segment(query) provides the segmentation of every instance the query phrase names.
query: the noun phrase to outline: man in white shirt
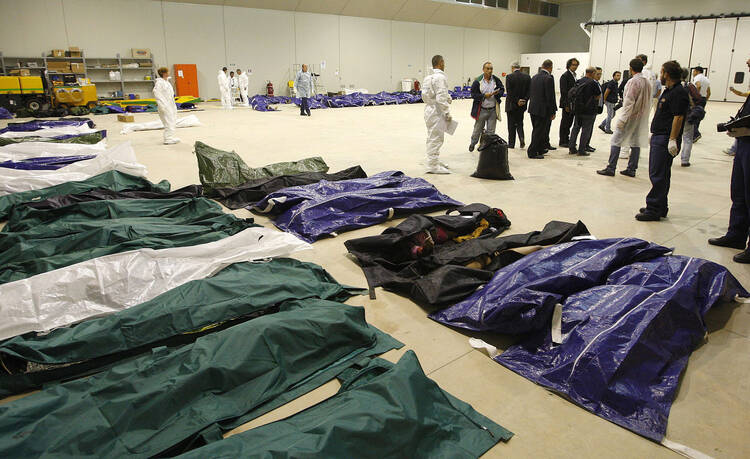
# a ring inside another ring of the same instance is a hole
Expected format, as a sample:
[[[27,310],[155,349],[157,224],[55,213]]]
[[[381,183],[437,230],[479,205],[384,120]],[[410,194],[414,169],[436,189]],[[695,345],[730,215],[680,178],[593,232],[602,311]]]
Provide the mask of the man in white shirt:
[[[422,98],[425,105],[424,112],[424,118],[428,133],[426,143],[427,167],[426,173],[441,174],[450,174],[450,170],[439,161],[439,151],[444,141],[444,132],[440,127],[441,122],[449,123],[452,119],[449,111],[452,100],[447,88],[447,79],[444,73],[445,64],[442,55],[435,55],[432,59],[433,73],[425,77],[422,89]]]
[[[710,98],[711,92],[709,79],[704,74],[704,67],[698,66],[693,69],[693,83],[699,91],[701,96],[701,101],[697,104],[702,106],[705,110],[707,99]],[[697,142],[701,136],[699,129],[700,120],[695,123],[694,129],[693,142]]]
[[[471,90],[471,96],[474,101],[472,107],[471,116],[476,120],[470,142],[469,151],[473,151],[475,146],[478,142],[483,130],[486,126],[485,132],[489,134],[494,134],[497,120],[499,119],[500,111],[498,106],[501,102],[501,98],[504,94],[504,87],[499,78],[493,75],[493,66],[491,62],[485,62],[483,66],[483,74],[472,83]]]

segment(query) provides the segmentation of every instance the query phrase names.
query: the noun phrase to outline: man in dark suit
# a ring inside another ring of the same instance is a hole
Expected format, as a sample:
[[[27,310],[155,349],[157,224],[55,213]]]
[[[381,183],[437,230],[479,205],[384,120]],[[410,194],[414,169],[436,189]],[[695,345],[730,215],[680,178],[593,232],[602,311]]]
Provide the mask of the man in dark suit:
[[[524,118],[524,113],[527,108],[527,104],[530,96],[531,78],[528,74],[520,71],[520,65],[516,62],[511,63],[512,71],[506,78],[506,87],[507,93],[505,110],[507,115],[509,136],[508,143],[509,148],[515,148],[515,142],[517,132],[521,149],[525,148],[525,138],[523,126]]]
[[[570,112],[568,105],[568,91],[575,85],[576,79],[576,71],[579,65],[579,61],[575,58],[571,58],[566,63],[566,70],[560,77],[560,102],[559,106],[562,110],[562,115],[559,134],[559,146],[564,148],[568,147],[570,131],[574,120],[574,113]]]
[[[551,74],[553,65],[551,60],[548,59],[543,62],[542,67],[538,74],[531,78],[529,107],[528,110],[530,114],[533,126],[532,137],[527,153],[530,159],[543,159],[552,120],[555,118],[557,109],[556,104],[554,79]]]

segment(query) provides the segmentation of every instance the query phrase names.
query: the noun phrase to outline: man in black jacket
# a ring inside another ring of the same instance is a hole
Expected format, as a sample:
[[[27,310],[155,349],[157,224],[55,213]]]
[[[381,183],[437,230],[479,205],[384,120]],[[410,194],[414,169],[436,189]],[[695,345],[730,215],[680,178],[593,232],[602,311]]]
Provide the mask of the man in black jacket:
[[[574,118],[574,113],[570,112],[568,105],[568,91],[575,85],[576,79],[576,71],[579,65],[579,61],[575,58],[571,58],[566,63],[566,71],[560,77],[560,102],[559,106],[562,110],[562,116],[559,134],[559,146],[564,148],[569,146],[569,137]]]
[[[508,145],[510,149],[515,147],[516,132],[518,135],[521,149],[525,148],[525,138],[523,126],[524,118],[524,112],[526,111],[530,93],[531,81],[531,77],[527,74],[520,71],[520,66],[517,61],[511,64],[512,73],[506,76],[506,88],[507,92],[505,109],[508,122]]]
[[[569,138],[569,150],[570,154],[577,154],[580,156],[588,156],[591,154],[587,150],[591,137],[596,116],[598,112],[599,104],[601,97],[601,90],[599,84],[594,78],[596,71],[596,67],[588,67],[585,72],[585,76],[576,82],[578,89],[578,94],[574,106],[575,122]],[[576,150],[576,142],[578,138],[579,131],[581,130],[580,147]]]
[[[555,118],[557,109],[556,104],[554,79],[551,74],[553,66],[552,61],[548,59],[543,62],[540,72],[531,79],[529,110],[533,127],[531,142],[527,151],[529,159],[543,159],[544,150],[546,145],[552,120]]]
[[[504,94],[504,87],[499,78],[493,75],[493,66],[491,62],[485,62],[483,66],[483,74],[474,81],[471,87],[471,94],[473,101],[471,116],[475,119],[475,123],[469,147],[469,151],[473,151],[486,124],[486,133],[490,134],[494,134],[497,120],[500,114],[499,105],[502,101],[502,97]]]

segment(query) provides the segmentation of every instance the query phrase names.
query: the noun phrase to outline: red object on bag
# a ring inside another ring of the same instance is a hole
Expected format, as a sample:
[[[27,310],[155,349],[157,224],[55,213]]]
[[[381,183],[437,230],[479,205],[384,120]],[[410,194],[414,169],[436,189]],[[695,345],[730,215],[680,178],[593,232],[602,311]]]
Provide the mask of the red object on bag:
[[[274,88],[272,82],[269,81],[267,84],[266,89],[267,87],[267,96],[272,97],[274,96]]]
[[[414,91],[418,91],[417,92],[421,90],[421,85],[419,81],[418,80],[414,80],[413,87]]]

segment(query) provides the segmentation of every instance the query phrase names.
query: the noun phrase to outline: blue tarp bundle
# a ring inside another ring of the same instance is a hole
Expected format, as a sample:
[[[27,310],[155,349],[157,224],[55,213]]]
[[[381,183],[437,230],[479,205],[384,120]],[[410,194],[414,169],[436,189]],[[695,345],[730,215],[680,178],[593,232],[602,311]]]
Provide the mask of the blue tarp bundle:
[[[274,104],[288,104],[292,102],[292,98],[288,97],[280,96],[271,97],[262,95],[255,95],[249,99],[249,105],[254,109],[258,111],[276,111],[275,108],[268,106]]]
[[[463,205],[439,192],[433,185],[421,178],[411,178],[398,171],[387,171],[366,178],[329,182],[324,180],[313,184],[286,188],[270,194],[256,204],[251,210],[275,216],[274,224],[280,229],[294,234],[305,241],[312,242],[326,235],[330,235],[336,232],[371,226],[385,221],[392,217],[420,210],[426,211]]]
[[[13,117],[13,115],[6,109],[2,107],[0,107],[0,119],[12,119]]]
[[[85,118],[72,118],[68,119],[62,118],[58,120],[47,120],[35,119],[27,122],[9,123],[6,128],[0,129],[0,133],[11,132],[29,132],[47,128],[51,128],[71,126],[81,126],[87,123],[90,128],[95,128],[95,124],[91,119]]]
[[[330,96],[319,94],[309,98],[309,109],[356,107],[382,105],[422,103],[421,93],[401,92],[388,93],[384,91],[376,94],[355,93],[351,94]],[[270,105],[294,103],[295,105],[301,106],[301,98],[279,97],[272,97],[257,95],[250,98],[249,103],[252,108],[258,111],[275,111]],[[470,87],[456,87],[454,91],[449,91],[453,99],[463,99],[470,98]]]
[[[0,167],[7,168],[29,170],[56,170],[73,163],[94,158],[97,155],[77,155],[73,156],[39,157],[26,159],[18,161],[11,161],[11,160],[0,162]]]
[[[723,266],[702,259],[669,255],[670,249],[633,238],[623,238],[566,243],[536,252],[498,271],[487,285],[467,299],[430,317],[444,324],[468,329],[527,334],[521,342],[494,358],[499,363],[535,382],[562,394],[586,409],[610,421],[656,441],[664,438],[670,408],[676,394],[680,376],[692,351],[707,334],[704,316],[715,305],[750,295]],[[553,314],[557,304],[561,315]]]
[[[461,86],[456,86],[453,91],[449,91],[450,96],[451,94],[452,99],[467,99],[471,98],[471,87],[467,86],[459,87]]]
[[[116,113],[118,114],[125,113],[125,109],[119,105],[113,104],[111,105],[99,105],[92,109],[91,112],[96,115],[105,114]]]

